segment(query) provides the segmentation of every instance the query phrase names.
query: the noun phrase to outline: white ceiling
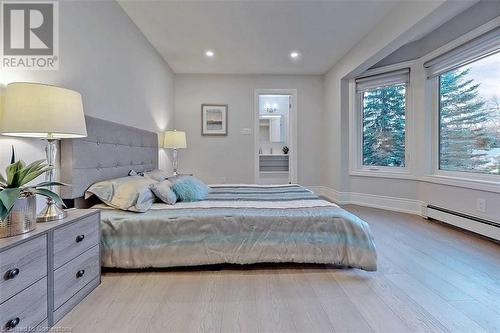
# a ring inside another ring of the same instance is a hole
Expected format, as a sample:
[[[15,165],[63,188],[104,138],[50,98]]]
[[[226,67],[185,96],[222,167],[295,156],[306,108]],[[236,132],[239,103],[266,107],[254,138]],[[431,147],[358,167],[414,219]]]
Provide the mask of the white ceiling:
[[[367,0],[339,1],[330,1],[119,1],[122,7],[176,73],[270,74],[324,74],[352,47],[364,36],[396,5],[397,1],[377,0]],[[289,57],[291,50],[298,50],[301,54],[301,59],[293,62]],[[208,48],[216,53],[214,59],[209,59],[203,55]]]

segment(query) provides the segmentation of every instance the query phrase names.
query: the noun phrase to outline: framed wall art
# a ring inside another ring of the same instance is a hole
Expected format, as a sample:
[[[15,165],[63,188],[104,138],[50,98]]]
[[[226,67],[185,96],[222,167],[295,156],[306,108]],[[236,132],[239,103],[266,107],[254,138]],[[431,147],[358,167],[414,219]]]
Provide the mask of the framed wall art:
[[[228,104],[202,104],[201,108],[202,114],[202,135],[209,136],[227,136],[228,130]]]

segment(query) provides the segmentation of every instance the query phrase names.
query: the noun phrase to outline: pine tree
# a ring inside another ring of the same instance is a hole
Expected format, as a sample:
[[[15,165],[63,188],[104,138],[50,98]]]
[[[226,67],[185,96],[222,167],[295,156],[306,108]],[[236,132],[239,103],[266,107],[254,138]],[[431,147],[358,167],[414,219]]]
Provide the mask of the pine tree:
[[[489,122],[488,131],[491,138],[489,143],[490,143],[489,149],[493,149],[496,148],[500,148],[500,97],[496,95],[492,95],[489,104],[489,111],[491,116]]]
[[[440,77],[440,168],[445,170],[472,171],[485,171],[481,167],[488,162],[485,158],[486,154],[478,151],[488,148],[490,138],[484,126],[488,120],[490,114],[485,107],[485,102],[479,95],[478,84],[467,77],[470,69],[458,69],[444,73]]]
[[[392,166],[400,167],[405,165],[405,99],[406,87],[403,83],[399,85],[394,85],[366,91],[363,96],[363,165]]]

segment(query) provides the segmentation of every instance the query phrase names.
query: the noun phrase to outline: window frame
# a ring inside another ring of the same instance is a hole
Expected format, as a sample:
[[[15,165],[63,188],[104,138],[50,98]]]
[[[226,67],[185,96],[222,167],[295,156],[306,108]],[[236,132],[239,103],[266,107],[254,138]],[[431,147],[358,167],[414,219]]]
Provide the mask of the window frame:
[[[415,90],[421,90],[422,94],[415,92],[422,99],[419,101],[414,101],[418,110],[424,111],[422,116],[424,116],[423,123],[429,130],[428,136],[418,140],[421,159],[418,165],[418,181],[431,184],[436,184],[494,193],[500,193],[500,182],[480,174],[461,172],[445,171],[439,170],[438,160],[439,144],[438,138],[439,124],[439,113],[438,78],[428,78],[429,72],[425,65],[434,60],[492,31],[500,26],[500,18],[497,18],[463,35],[443,46],[413,61],[414,65],[414,74],[418,74],[418,81],[413,81]],[[497,175],[485,175],[494,177]]]
[[[464,183],[468,183],[473,182],[478,183],[482,183],[486,185],[497,185],[500,181],[500,175],[460,171],[452,171],[440,169],[440,105],[440,88],[439,81],[440,75],[426,79],[429,89],[431,101],[432,123],[432,143],[431,166],[430,174],[423,177],[425,179],[430,180],[434,179],[448,184],[455,185],[464,186]],[[482,58],[478,58],[476,61]]]
[[[377,166],[369,166],[363,165],[363,92],[356,92],[356,83],[354,78],[349,81],[349,170],[349,174],[353,176],[379,177],[384,178],[411,179],[416,179],[414,172],[412,157],[413,147],[413,130],[415,121],[412,110],[413,108],[413,91],[411,73],[410,72],[408,83],[406,83],[405,100],[405,167]],[[363,74],[370,75],[381,75],[396,71],[412,67],[407,62],[367,71]]]

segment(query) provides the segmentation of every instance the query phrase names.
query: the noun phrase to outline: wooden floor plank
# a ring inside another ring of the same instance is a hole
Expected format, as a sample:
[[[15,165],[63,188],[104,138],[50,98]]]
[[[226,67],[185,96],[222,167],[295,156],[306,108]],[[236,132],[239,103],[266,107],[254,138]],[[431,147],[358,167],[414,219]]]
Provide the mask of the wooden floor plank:
[[[185,332],[187,328],[191,325],[191,320],[195,306],[199,300],[198,296],[201,292],[200,284],[202,275],[198,272],[188,273],[178,273],[176,272],[166,277],[172,282],[166,290],[161,290],[152,285],[147,287],[153,289],[162,294],[163,301],[152,315],[154,319],[150,321],[144,331],[147,332]]]
[[[321,304],[328,318],[332,325],[335,332],[369,332],[373,330],[356,306],[349,298],[342,288],[330,274],[325,274],[324,270],[316,270],[306,269],[304,278],[316,296],[316,302]]]
[[[452,268],[458,268],[465,271],[469,267],[468,274],[477,275],[481,275],[482,279],[489,279],[491,283],[497,284],[500,287],[500,282],[497,277],[500,273],[500,257],[499,244],[489,241],[479,241],[478,237],[455,229],[439,223],[431,222],[420,217],[401,213],[379,214],[376,209],[363,207],[347,206],[362,218],[368,217],[373,228],[382,227],[390,227],[390,235],[398,235],[410,242],[418,249],[429,252],[444,265],[448,265]],[[444,233],[447,237],[442,237]]]
[[[474,299],[491,307],[498,303],[498,299],[500,299],[500,291],[496,282],[493,283],[482,274],[476,271],[472,274],[467,269],[467,273],[463,272],[449,263],[449,259],[445,264],[435,259],[434,253],[439,252],[439,249],[432,252],[428,249],[433,245],[420,243],[416,236],[404,235],[401,231],[395,230],[385,226],[378,225],[378,228],[382,228],[385,233],[391,233],[398,237],[393,237],[389,240],[384,240],[378,243],[378,248],[383,249],[382,255],[392,256],[392,261],[404,269],[405,271],[416,278],[425,285],[434,290],[438,294],[449,301],[460,300]],[[460,255],[461,251],[455,254]]]
[[[442,324],[429,312],[425,310],[425,308],[416,302],[384,276],[382,276],[376,279],[370,279],[369,284],[370,287],[413,332],[448,332],[448,329]]]
[[[451,303],[452,305],[463,313],[468,317],[473,320],[484,328],[489,332],[500,332],[500,316],[489,308],[484,306],[476,301],[456,301]],[[500,303],[498,306],[500,307]]]
[[[287,304],[288,311],[291,315],[295,327],[298,332],[304,332],[308,330],[312,332],[333,332],[334,328],[321,304],[317,300],[316,295],[310,286],[304,278],[304,271],[291,269],[290,270],[280,271],[278,275],[279,279],[276,286],[280,291],[282,300]]]
[[[451,332],[482,332],[486,330],[483,328],[456,309],[448,302],[444,300],[410,276],[405,274],[396,274],[392,275],[387,275],[387,278],[399,288],[403,290],[410,297],[428,311],[434,317],[438,319],[442,325],[446,326]]]
[[[222,328],[222,316],[216,314],[223,313],[224,307],[224,288],[226,288],[226,281],[221,273],[222,272],[207,272],[207,274],[200,274],[200,291],[198,295],[198,301],[190,305],[192,305],[191,317],[188,324],[185,329],[187,332],[220,332]]]
[[[254,292],[252,275],[247,274],[243,272],[239,274],[231,272],[230,274],[223,274],[224,284],[225,291],[229,290],[233,291],[229,293],[224,293],[224,303],[222,315],[222,323],[221,332],[254,332],[258,331],[259,323],[257,308],[256,297]]]
[[[257,272],[253,276],[254,285],[253,286],[256,297],[257,313],[259,325],[259,332],[298,332],[293,322],[292,314],[288,311],[287,304],[282,299],[281,293],[277,285],[279,281],[275,275],[277,271],[269,270],[264,270],[259,273]]]
[[[355,304],[356,308],[366,320],[371,327],[376,332],[408,332],[411,328],[397,316],[395,312],[375,293],[371,289],[365,278],[354,275],[334,274],[331,274],[347,295],[351,301]]]

